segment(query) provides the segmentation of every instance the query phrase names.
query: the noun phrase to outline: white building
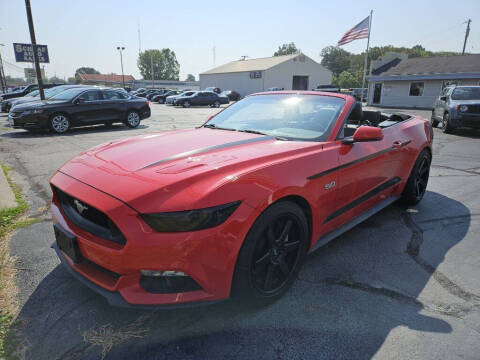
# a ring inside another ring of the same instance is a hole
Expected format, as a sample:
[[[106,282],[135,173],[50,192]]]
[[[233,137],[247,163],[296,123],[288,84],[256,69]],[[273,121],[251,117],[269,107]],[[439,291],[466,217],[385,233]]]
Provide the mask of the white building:
[[[451,84],[460,85],[480,85],[480,54],[451,56],[406,58],[393,56],[386,56],[386,61],[381,61],[377,63],[372,63],[372,75],[368,76],[369,84],[369,95],[368,104],[377,106],[392,107],[420,108],[431,109],[435,101],[444,87]]]
[[[222,90],[235,90],[243,96],[253,93],[263,91],[273,87],[283,88],[285,90],[308,90],[316,87],[322,85],[330,84],[332,75],[330,71],[307,56],[301,53],[291,55],[252,59],[233,61],[200,74],[200,84],[201,90],[211,86],[218,87]]]

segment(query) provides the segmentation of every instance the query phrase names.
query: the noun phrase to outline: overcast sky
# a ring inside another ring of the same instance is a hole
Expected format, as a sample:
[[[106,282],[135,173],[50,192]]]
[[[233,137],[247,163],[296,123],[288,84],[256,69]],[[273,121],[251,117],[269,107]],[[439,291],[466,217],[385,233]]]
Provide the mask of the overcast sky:
[[[139,48],[137,25],[139,22],[141,33],[141,49],[170,48],[175,52],[180,65],[180,80],[184,79],[189,72],[198,78],[198,74],[213,67],[213,47],[216,47],[216,66],[239,58],[244,54],[252,58],[271,56],[280,44],[292,41],[307,55],[317,61],[321,60],[319,54],[323,47],[336,44],[344,33],[363,19],[374,9],[370,45],[414,46],[419,43],[429,50],[461,51],[466,25],[462,24],[470,17],[472,21],[467,51],[480,54],[480,0],[394,0],[370,1],[366,0],[266,1],[240,1],[224,0],[220,1],[100,0],[31,0],[37,43],[48,45],[51,63],[45,66],[47,76],[71,77],[78,66],[91,66],[103,73],[121,73],[119,56],[115,46],[124,46],[124,72],[141,78],[136,64]],[[6,74],[13,76],[22,76],[26,63],[15,63],[12,42],[30,43],[24,0],[0,0],[0,41],[6,46],[0,46]],[[342,47],[357,54],[366,48],[366,39],[355,41]]]

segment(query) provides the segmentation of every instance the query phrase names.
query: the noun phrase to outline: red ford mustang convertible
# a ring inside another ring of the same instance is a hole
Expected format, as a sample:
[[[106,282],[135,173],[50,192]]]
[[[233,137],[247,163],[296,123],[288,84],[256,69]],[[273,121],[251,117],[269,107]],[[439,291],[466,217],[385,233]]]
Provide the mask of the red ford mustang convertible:
[[[112,305],[138,307],[207,303],[237,296],[270,301],[280,297],[293,282],[308,253],[320,247],[397,200],[413,205],[421,200],[426,190],[432,154],[433,129],[426,119],[413,116],[366,111],[349,95],[314,92],[269,92],[252,95],[221,111],[199,128],[138,136],[97,146],[79,155],[61,167],[50,180],[53,192],[52,209],[56,239],[53,246],[64,265],[74,276],[105,297]]]

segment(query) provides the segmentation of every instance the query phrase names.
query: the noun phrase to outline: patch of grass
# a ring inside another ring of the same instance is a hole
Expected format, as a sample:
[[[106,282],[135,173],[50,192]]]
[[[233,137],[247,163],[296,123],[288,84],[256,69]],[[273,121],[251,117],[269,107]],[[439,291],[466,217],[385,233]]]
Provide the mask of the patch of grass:
[[[37,219],[18,219],[28,209],[28,205],[22,196],[20,189],[11,179],[8,174],[9,168],[0,163],[1,169],[5,175],[10,186],[14,193],[17,204],[17,207],[0,210],[0,360],[17,358],[14,353],[18,343],[18,339],[15,333],[12,329],[14,322],[14,314],[16,311],[16,303],[15,299],[17,291],[14,279],[15,272],[13,259],[9,256],[9,247],[8,234],[15,229],[30,225],[40,220]]]

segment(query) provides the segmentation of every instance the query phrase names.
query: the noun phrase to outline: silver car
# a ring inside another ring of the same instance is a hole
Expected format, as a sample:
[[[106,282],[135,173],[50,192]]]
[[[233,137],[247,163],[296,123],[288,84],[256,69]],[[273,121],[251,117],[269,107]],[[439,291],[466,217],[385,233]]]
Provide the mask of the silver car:
[[[446,133],[451,133],[457,128],[461,127],[480,128],[480,86],[450,86],[443,89],[440,95],[434,104],[432,112],[431,122],[434,127],[438,126]]]

